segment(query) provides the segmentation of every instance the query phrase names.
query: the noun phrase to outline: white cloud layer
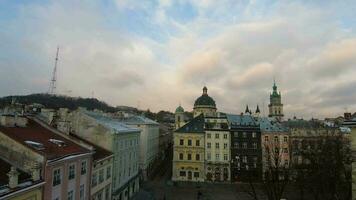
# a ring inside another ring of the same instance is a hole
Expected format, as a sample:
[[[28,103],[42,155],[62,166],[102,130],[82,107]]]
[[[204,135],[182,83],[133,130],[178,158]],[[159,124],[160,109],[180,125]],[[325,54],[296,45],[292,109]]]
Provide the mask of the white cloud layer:
[[[0,60],[0,95],[23,94],[47,91],[54,60],[55,48],[59,44],[61,49],[58,73],[58,92],[78,96],[91,96],[94,91],[95,97],[107,101],[113,105],[139,105],[141,109],[162,110],[174,110],[180,101],[186,110],[192,109],[194,101],[201,93],[201,89],[205,83],[209,89],[209,94],[216,100],[219,111],[240,113],[248,103],[253,109],[258,103],[265,113],[274,76],[281,91],[287,117],[295,115],[306,118],[332,116],[341,114],[346,106],[351,111],[356,112],[356,92],[354,88],[356,80],[356,33],[349,20],[341,23],[339,14],[331,14],[333,8],[338,8],[347,17],[350,5],[341,4],[323,4],[316,6],[301,2],[276,1],[269,5],[259,1],[242,2],[230,1],[185,1],[162,0],[155,3],[151,2],[117,0],[112,2],[110,9],[101,5],[99,1],[51,1],[45,4],[27,4],[18,6],[17,15],[1,23],[7,27],[0,32],[2,42],[0,50],[5,53]],[[191,10],[192,16],[172,15],[171,9],[178,6]]]

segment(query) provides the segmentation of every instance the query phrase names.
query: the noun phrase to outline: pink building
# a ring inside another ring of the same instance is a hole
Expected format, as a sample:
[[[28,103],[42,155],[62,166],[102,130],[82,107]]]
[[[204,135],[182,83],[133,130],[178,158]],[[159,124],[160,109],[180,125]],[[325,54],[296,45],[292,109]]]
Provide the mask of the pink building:
[[[43,198],[47,200],[59,200],[64,199],[73,200],[75,199],[82,200],[90,198],[90,179],[92,160],[92,151],[78,141],[58,132],[58,131],[35,119],[30,119],[23,116],[15,116],[7,115],[0,118],[0,145],[1,151],[6,159],[14,161],[18,168],[26,172],[33,173],[33,169],[39,168],[39,174],[45,182],[43,193]]]

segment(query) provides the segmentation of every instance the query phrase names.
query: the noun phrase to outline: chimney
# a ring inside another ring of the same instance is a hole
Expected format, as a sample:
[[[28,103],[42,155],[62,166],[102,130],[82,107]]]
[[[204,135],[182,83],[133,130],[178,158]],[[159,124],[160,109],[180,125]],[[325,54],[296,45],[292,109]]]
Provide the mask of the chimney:
[[[35,182],[39,180],[40,180],[40,175],[41,177],[40,172],[40,168],[41,170],[40,165],[39,163],[34,163],[34,164],[31,170],[31,176],[33,181]]]
[[[350,120],[351,118],[351,113],[344,113],[344,116],[345,120]]]
[[[15,167],[11,167],[11,170],[7,174],[9,178],[9,187],[12,189],[17,187],[18,185],[18,177],[19,173],[16,169]]]

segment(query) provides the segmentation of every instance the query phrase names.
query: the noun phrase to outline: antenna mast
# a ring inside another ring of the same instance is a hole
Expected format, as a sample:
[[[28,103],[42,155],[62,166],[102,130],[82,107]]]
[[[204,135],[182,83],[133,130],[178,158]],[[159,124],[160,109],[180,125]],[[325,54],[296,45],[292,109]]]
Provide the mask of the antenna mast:
[[[55,63],[53,71],[52,78],[50,83],[49,94],[55,94],[56,86],[56,82],[57,76],[56,78],[57,74],[56,76],[57,70],[58,57],[59,53],[59,47],[57,47],[56,57],[55,59]]]

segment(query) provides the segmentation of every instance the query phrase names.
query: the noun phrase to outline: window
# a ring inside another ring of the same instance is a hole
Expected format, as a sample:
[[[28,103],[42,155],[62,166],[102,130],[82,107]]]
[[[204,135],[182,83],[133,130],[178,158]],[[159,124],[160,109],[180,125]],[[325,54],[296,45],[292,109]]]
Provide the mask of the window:
[[[200,159],[200,154],[196,154],[196,160],[199,161]]]
[[[245,132],[243,132],[243,138],[246,138],[247,137],[247,133]]]
[[[286,136],[284,136],[284,142],[288,142],[288,137]]]
[[[95,199],[99,200],[103,200],[102,199],[103,194],[102,196],[103,191],[102,190],[97,193],[97,198]]]
[[[92,187],[95,187],[97,184],[97,173],[94,173],[92,176]]]
[[[256,132],[253,132],[252,135],[253,138],[256,138]]]
[[[216,159],[218,162],[219,158],[219,154],[216,154]]]
[[[179,156],[179,160],[183,160],[183,153],[180,153]]]
[[[108,166],[106,170],[106,179],[109,179],[111,176],[111,166]]]
[[[289,163],[288,159],[285,159],[284,163],[287,167],[289,164]]]
[[[216,140],[217,139],[219,139],[219,134],[217,132],[215,135]]]
[[[238,137],[239,133],[238,135],[238,132],[234,132],[234,137]]]
[[[55,186],[61,184],[61,173],[60,169],[55,169],[53,172],[53,186]]]
[[[243,162],[246,163],[247,163],[247,156],[243,156]]]
[[[200,146],[200,140],[196,140],[196,146]]]
[[[224,149],[227,149],[227,143],[224,143]]]
[[[269,140],[268,136],[265,136],[264,138],[265,142],[268,142]]]
[[[87,168],[87,162],[86,161],[82,161],[81,164],[81,175],[82,175],[86,174]]]
[[[279,150],[276,146],[275,151],[275,153],[279,153]]]
[[[257,168],[257,164],[258,158],[257,157],[253,157],[254,167],[255,168]]]
[[[216,145],[216,149],[219,149],[219,143],[216,143],[215,147]]]
[[[209,148],[211,148],[211,143],[209,141],[207,144],[207,148],[211,149]]]
[[[224,139],[227,139],[227,134],[224,134],[223,138],[224,136]]]
[[[111,195],[110,192],[110,188],[108,185],[105,189],[105,199],[108,200],[109,200]]]
[[[102,183],[104,180],[104,169],[101,169],[99,172],[99,183]]]
[[[224,154],[224,160],[227,161],[228,159],[228,155],[226,154]]]
[[[189,160],[193,159],[191,158],[191,154],[188,154],[188,160]]]
[[[243,149],[247,149],[247,144],[248,143],[244,142],[242,147]]]
[[[186,177],[184,176],[186,176],[186,172],[184,171],[180,171],[180,176]]]
[[[70,165],[69,166],[69,177],[68,175],[69,180],[71,180],[75,178],[75,166],[76,165],[72,164]]]
[[[84,185],[80,185],[80,200],[84,200]]]
[[[283,152],[286,153],[288,153],[288,149],[287,148],[283,148]]]
[[[182,139],[180,139],[180,145],[184,145],[184,140]]]
[[[257,149],[257,143],[253,143],[253,149]]]
[[[239,148],[239,143],[238,142],[234,142],[234,148]]]
[[[194,176],[195,178],[199,178],[199,172],[194,172]]]
[[[74,200],[74,197],[73,192],[74,194],[73,190],[72,190],[68,192],[68,198],[66,199],[70,200]]]
[[[211,153],[209,153],[211,152],[207,153],[207,160],[211,160]]]
[[[192,146],[192,140],[188,139],[188,146]]]
[[[211,134],[209,132],[207,135],[208,140],[209,139],[211,138]]]
[[[274,136],[274,142],[277,143],[279,141],[278,136]]]

